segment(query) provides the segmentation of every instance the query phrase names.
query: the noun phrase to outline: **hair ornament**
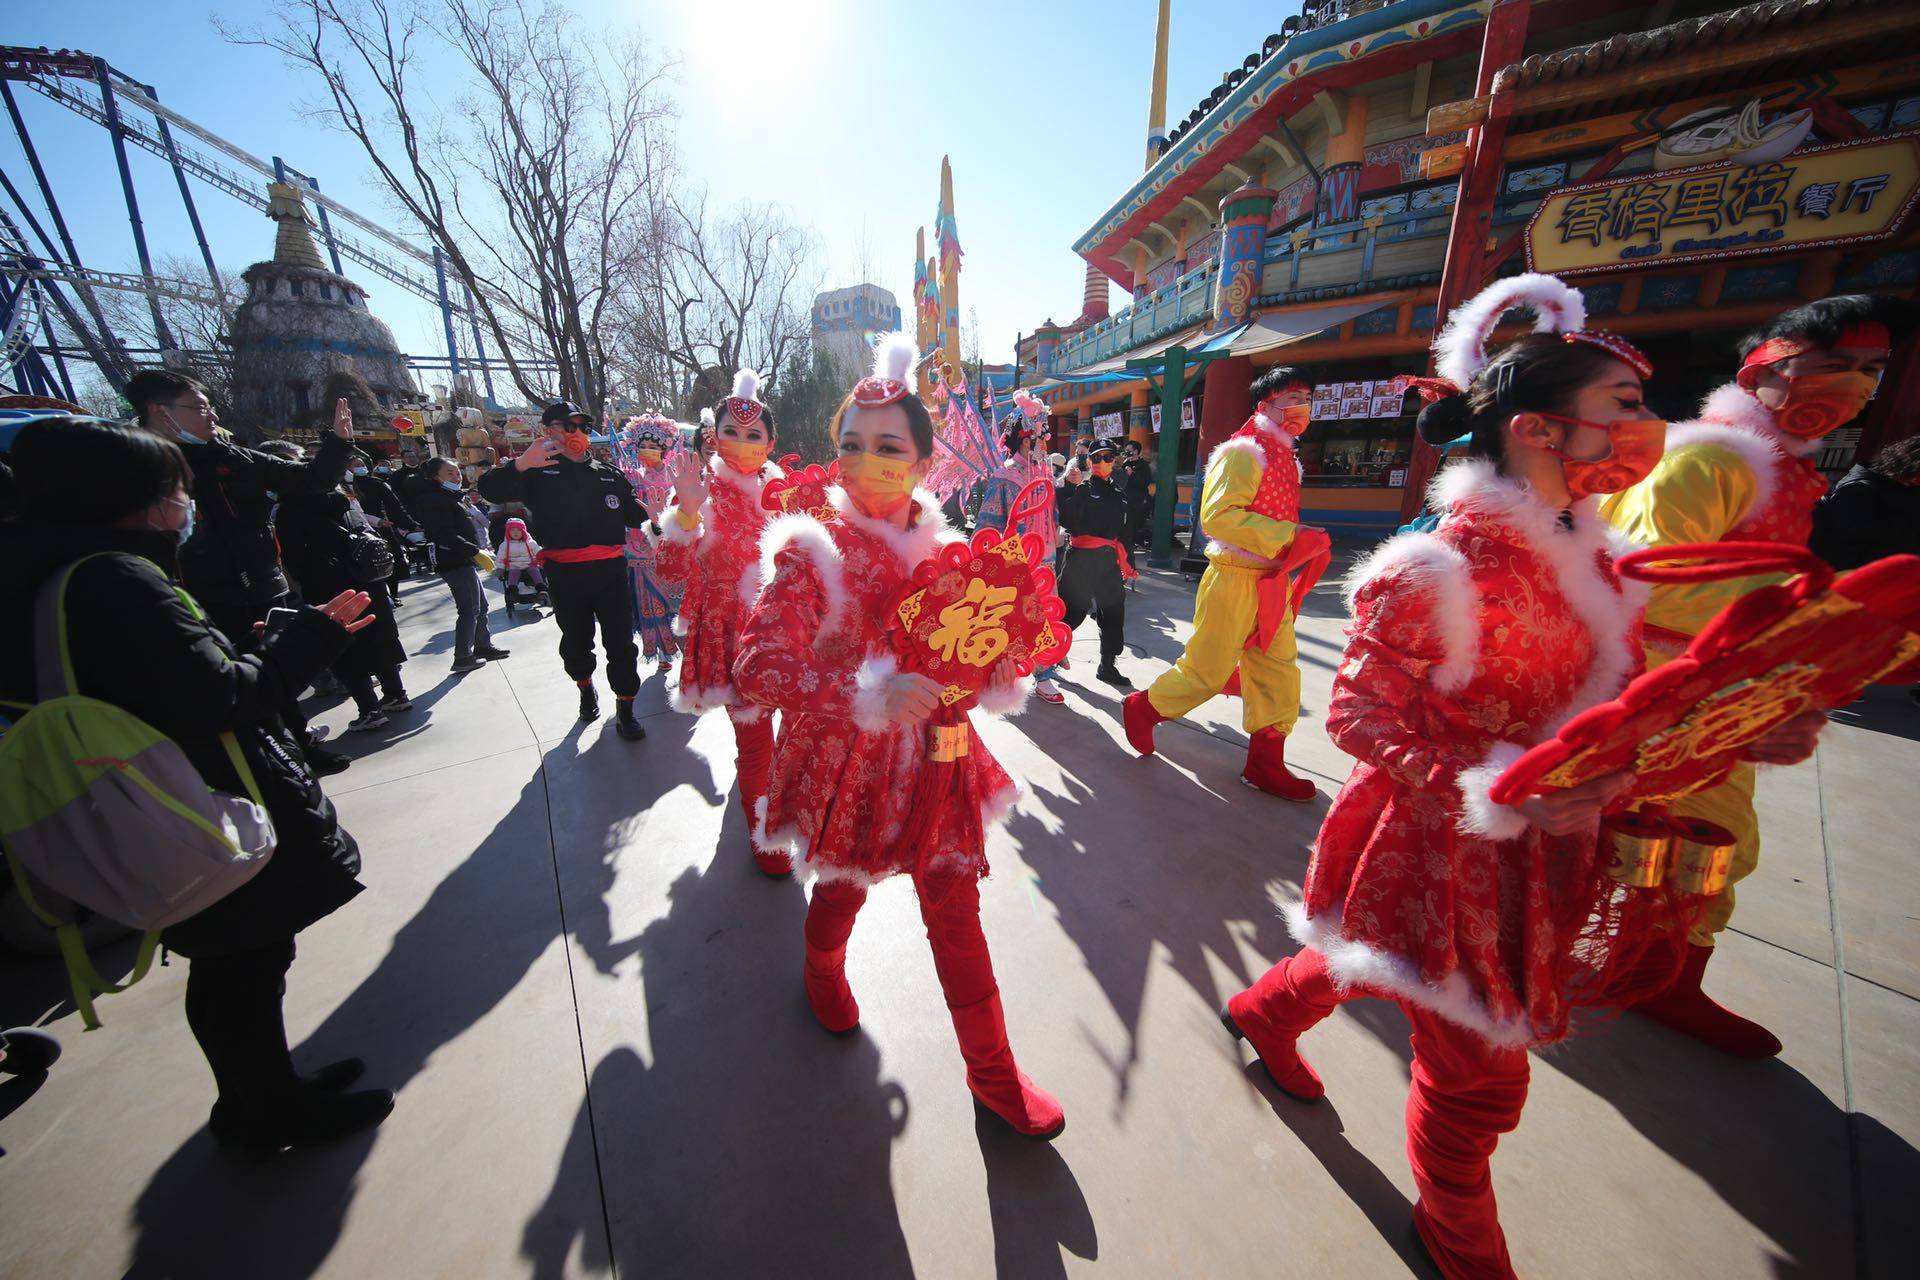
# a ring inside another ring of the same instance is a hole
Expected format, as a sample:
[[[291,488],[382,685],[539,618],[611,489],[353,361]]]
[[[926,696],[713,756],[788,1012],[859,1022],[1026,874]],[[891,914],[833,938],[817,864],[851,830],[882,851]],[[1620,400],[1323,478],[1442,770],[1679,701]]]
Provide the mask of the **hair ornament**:
[[[910,393],[908,378],[918,355],[917,345],[912,337],[901,331],[882,335],[875,345],[872,373],[858,382],[852,392],[853,403],[860,408],[878,408],[898,402]]]

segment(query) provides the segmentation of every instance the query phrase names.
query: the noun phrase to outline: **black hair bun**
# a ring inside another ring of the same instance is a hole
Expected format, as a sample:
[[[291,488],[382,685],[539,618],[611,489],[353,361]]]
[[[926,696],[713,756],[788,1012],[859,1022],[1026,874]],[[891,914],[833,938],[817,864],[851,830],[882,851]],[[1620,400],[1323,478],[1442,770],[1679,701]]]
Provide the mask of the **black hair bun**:
[[[1421,439],[1432,446],[1441,447],[1471,431],[1472,417],[1468,397],[1464,394],[1446,396],[1426,405],[1421,410],[1416,421],[1416,430]]]

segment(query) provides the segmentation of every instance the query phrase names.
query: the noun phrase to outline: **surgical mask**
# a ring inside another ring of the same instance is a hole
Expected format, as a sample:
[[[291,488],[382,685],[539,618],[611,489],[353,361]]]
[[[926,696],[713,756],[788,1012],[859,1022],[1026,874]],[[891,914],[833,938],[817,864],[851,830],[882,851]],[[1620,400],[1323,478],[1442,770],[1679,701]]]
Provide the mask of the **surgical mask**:
[[[180,425],[171,408],[166,406],[159,406],[172,427],[179,443],[190,445],[199,445],[207,443],[206,439],[193,434]]]
[[[1111,462],[1093,462],[1090,469],[1095,478],[1105,478],[1110,477],[1115,465]]]
[[[377,475],[384,476],[390,474],[390,468],[386,466],[377,466],[374,470]]]
[[[1578,459],[1552,447],[1548,451],[1561,459],[1564,479],[1571,499],[1577,501],[1588,496],[1621,492],[1647,477],[1664,453],[1667,423],[1659,419],[1623,420],[1604,424],[1546,413],[1536,415],[1573,426],[1587,426],[1607,432],[1611,446],[1609,453],[1600,459]]]
[[[1879,375],[1856,371],[1845,371],[1789,377],[1785,400],[1774,412],[1776,425],[1786,434],[1802,441],[1817,440],[1857,417],[1876,394],[1880,380]]]
[[[170,531],[175,532],[178,544],[183,545],[191,538],[195,528],[196,509],[191,499],[185,498],[169,498],[164,500],[170,504],[178,503],[185,507],[185,518],[183,523],[178,529]]]
[[[730,467],[743,474],[756,474],[765,463],[770,453],[771,444],[729,440],[720,440],[716,449]]]
[[[1296,438],[1302,434],[1311,423],[1311,406],[1303,404],[1284,406],[1277,413],[1268,415],[1285,434],[1292,438]]]
[[[449,493],[457,496],[463,492],[463,484],[456,482],[440,482],[440,487]]]
[[[366,477],[369,473],[368,468],[364,466],[356,466],[351,469],[351,474],[357,477]]]
[[[870,517],[883,519],[894,514],[911,499],[914,486],[912,463],[867,452],[842,454],[839,463],[842,486],[856,507]]]

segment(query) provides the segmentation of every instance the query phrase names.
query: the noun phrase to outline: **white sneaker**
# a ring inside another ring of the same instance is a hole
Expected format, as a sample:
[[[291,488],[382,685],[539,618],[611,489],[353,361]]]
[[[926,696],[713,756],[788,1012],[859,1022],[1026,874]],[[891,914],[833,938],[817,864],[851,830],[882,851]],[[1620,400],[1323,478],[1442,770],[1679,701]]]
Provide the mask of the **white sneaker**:
[[[1041,701],[1051,704],[1060,704],[1065,702],[1064,694],[1049,680],[1036,680],[1034,687],[1034,693]]]

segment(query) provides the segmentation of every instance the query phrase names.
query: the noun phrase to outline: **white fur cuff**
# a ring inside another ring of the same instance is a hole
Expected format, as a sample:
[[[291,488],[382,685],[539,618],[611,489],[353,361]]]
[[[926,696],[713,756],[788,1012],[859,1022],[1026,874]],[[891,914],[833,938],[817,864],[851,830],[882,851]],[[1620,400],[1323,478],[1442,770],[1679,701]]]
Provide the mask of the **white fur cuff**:
[[[982,712],[990,716],[1005,717],[1019,714],[1025,709],[1033,691],[1034,681],[1031,676],[1018,678],[1010,687],[997,691],[990,685],[980,691],[977,705]]]
[[[865,659],[856,673],[852,717],[857,726],[868,732],[882,732],[892,723],[886,713],[886,688],[891,679],[898,671],[897,659],[891,654],[878,654]]]
[[[1528,827],[1526,819],[1513,807],[1493,802],[1488,794],[1493,782],[1528,749],[1509,742],[1497,742],[1492,746],[1481,764],[1461,772],[1457,781],[1462,801],[1457,827],[1464,834],[1494,840],[1512,840],[1524,834]]]

